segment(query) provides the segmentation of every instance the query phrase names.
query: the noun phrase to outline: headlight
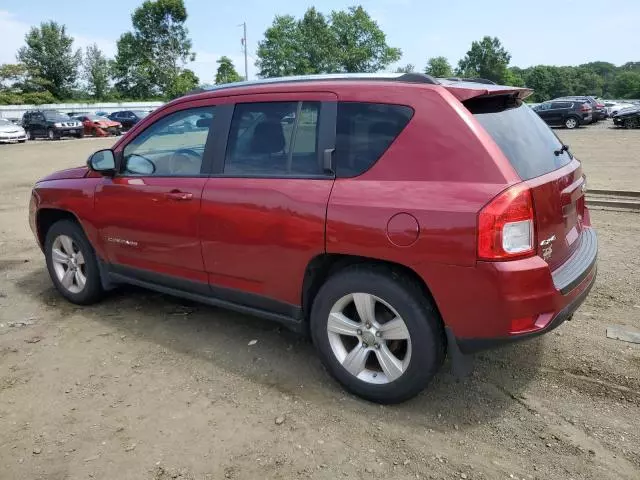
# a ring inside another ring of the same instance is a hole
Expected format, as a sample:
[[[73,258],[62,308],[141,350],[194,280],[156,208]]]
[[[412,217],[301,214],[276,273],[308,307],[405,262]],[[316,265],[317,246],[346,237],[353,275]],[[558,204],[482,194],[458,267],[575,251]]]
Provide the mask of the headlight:
[[[59,128],[63,127],[62,126],[62,123],[54,123],[54,127]]]

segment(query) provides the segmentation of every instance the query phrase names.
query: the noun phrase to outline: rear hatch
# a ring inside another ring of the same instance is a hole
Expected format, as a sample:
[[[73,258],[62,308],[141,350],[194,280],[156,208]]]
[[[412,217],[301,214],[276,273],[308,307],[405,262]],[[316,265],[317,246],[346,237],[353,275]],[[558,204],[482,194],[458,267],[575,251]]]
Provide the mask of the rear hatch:
[[[537,253],[554,269],[564,262],[578,246],[585,208],[584,199],[584,191],[585,181],[580,162],[576,160],[555,134],[530,107],[524,104],[514,94],[485,97],[477,97],[463,102],[500,148],[519,176],[531,189],[535,213]]]

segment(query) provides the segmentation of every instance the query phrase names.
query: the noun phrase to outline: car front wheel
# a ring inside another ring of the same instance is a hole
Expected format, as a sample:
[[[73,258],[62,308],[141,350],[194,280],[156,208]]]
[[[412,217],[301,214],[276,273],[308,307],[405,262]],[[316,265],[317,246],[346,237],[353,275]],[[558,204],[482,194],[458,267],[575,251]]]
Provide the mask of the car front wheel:
[[[444,338],[441,321],[418,285],[411,280],[389,269],[372,265],[363,265],[349,268],[330,277],[320,290],[313,304],[311,315],[311,332],[314,343],[326,368],[347,390],[370,401],[388,404],[402,402],[416,395],[424,389],[443,362],[445,349]]]
[[[49,140],[55,140],[60,138],[53,129],[49,129],[48,132],[48,136]]]
[[[45,251],[47,267],[51,278],[58,291],[71,302],[78,304],[89,304],[99,300],[103,292],[96,256],[81,227],[75,222],[68,220],[61,220],[52,225],[47,233],[45,243]]]

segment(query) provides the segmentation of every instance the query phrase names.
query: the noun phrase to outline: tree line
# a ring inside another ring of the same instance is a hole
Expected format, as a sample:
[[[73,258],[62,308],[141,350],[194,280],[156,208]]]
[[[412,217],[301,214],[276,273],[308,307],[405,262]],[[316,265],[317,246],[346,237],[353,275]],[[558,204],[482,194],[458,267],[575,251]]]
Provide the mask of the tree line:
[[[109,58],[94,44],[84,50],[74,49],[73,42],[64,25],[51,20],[33,28],[25,35],[25,44],[17,53],[17,63],[0,65],[0,104],[38,104],[72,100],[94,101],[172,99],[196,88],[202,83],[187,65],[196,58],[186,26],[187,12],[183,0],[147,0],[131,14],[132,29],[119,36],[115,58]],[[402,59],[402,49],[388,45],[385,33],[363,7],[355,6],[343,11],[333,11],[326,15],[311,6],[300,19],[289,15],[276,16],[258,44],[256,66],[260,77],[268,77],[328,73],[379,72]],[[542,101],[565,95],[591,95],[614,98],[640,98],[640,62],[629,62],[621,66],[601,61],[575,66],[557,66],[539,65],[524,69],[510,65],[511,56],[498,38],[487,36],[473,43],[454,68],[444,56],[435,56],[428,59],[422,71],[436,77],[481,77],[499,83],[532,88],[535,92],[531,100]],[[217,60],[216,85],[243,80],[228,56]],[[409,64],[397,68],[397,72],[416,72],[416,66]]]

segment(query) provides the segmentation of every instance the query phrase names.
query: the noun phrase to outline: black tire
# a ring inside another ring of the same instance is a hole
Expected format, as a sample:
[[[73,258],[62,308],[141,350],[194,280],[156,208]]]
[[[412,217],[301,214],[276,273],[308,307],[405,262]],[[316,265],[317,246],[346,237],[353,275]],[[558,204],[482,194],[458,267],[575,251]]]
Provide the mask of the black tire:
[[[638,128],[640,125],[640,120],[637,118],[629,118],[624,120],[624,127],[627,129],[631,129]]]
[[[70,220],[60,220],[52,225],[47,233],[45,241],[45,255],[47,267],[50,276],[56,288],[66,299],[75,304],[86,305],[94,303],[101,299],[104,292],[101,281],[95,252],[78,223]],[[84,274],[86,281],[83,289],[76,293],[70,291],[62,285],[54,269],[52,251],[54,242],[61,234],[70,237],[84,257]]]
[[[49,140],[58,140],[61,138],[59,134],[53,129],[49,128],[47,132],[47,137],[48,135]]]
[[[571,116],[572,117],[567,117],[564,122],[564,126],[568,129],[574,129],[580,126],[580,122],[578,118]]]
[[[410,279],[384,266],[370,265],[359,265],[353,267],[349,267],[331,276],[320,289],[313,303],[310,322],[311,337],[322,362],[332,376],[350,392],[372,402],[387,404],[400,403],[413,397],[424,389],[441,366],[445,356],[445,339],[441,319],[418,285]],[[332,308],[339,300],[350,293],[368,293],[383,300],[394,308],[405,324],[411,340],[411,355],[405,371],[395,380],[382,384],[370,383],[360,379],[348,372],[338,360],[333,352],[327,330],[328,319]]]
[[[25,128],[26,138],[28,140],[32,140],[34,139],[34,135],[33,134],[30,130],[26,129]]]
[[[27,141],[25,140],[20,140],[17,142],[21,143],[25,143]]]
[[[80,139],[84,137],[84,133],[82,132],[81,132],[77,134],[76,133],[75,137]]]

